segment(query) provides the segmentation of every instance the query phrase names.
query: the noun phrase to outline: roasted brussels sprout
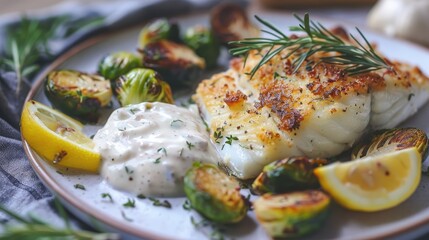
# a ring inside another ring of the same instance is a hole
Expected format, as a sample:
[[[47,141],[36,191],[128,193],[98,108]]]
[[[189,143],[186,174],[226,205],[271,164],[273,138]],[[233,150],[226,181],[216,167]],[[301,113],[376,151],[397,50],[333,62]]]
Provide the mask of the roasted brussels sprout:
[[[52,105],[67,114],[86,121],[96,121],[98,117],[98,110],[103,107],[107,106],[111,100],[112,94],[110,82],[101,76],[87,74],[72,70],[59,70],[50,72],[45,80],[45,93]]]
[[[200,164],[190,169],[186,174],[184,180],[184,189],[192,207],[201,214],[214,222],[223,223],[234,223],[243,219],[247,212],[248,206],[244,198],[240,193],[239,183],[233,178],[227,175],[214,165],[208,164]]]
[[[246,13],[244,9],[238,5],[234,4],[224,4],[218,6],[212,11],[210,20],[211,26],[216,37],[219,39],[220,43],[229,46],[228,43],[231,41],[236,41],[244,39],[244,38],[257,37],[260,35],[260,31],[248,18]]]
[[[121,51],[123,52],[117,52],[109,55],[102,59],[99,64],[98,69],[99,74],[107,79],[111,80],[111,83],[115,81],[118,77],[127,73],[132,69],[142,67],[142,59],[132,53]]]
[[[253,183],[252,188],[257,194],[270,193],[283,193],[298,190],[317,188],[319,185],[317,178],[313,173],[314,168],[325,165],[329,162],[325,159],[301,157],[291,157],[282,160],[276,161],[265,166],[263,170]]]
[[[188,29],[184,37],[184,43],[188,46],[195,51],[196,54],[204,59],[206,64],[207,68],[214,68],[217,64],[217,60],[219,56],[220,52],[220,46],[212,31],[205,27],[201,26],[197,26]]]
[[[170,86],[165,82],[163,81],[161,77],[158,73],[151,69],[137,68],[132,70],[126,74],[121,76],[116,80],[115,87],[115,91],[117,95],[117,98],[121,106],[125,106],[131,104],[135,104],[143,102],[157,102],[174,103]]]
[[[143,63],[144,67],[150,68],[160,73],[164,80],[165,80],[172,85],[177,86],[189,84],[192,80],[196,79],[201,72],[205,67],[205,61],[194,53],[191,49],[184,45],[165,40],[162,40],[157,42],[147,44],[144,48],[140,50],[143,56]]]
[[[374,155],[387,152],[405,149],[405,148],[416,147],[421,154],[423,162],[425,160],[428,154],[428,144],[429,140],[425,132],[419,129],[415,128],[393,128],[395,129],[382,130],[376,131],[371,135],[363,139],[353,148],[352,153],[352,159],[362,158],[369,155]]]
[[[149,23],[141,30],[139,38],[139,42],[138,44],[139,48],[144,48],[147,44],[155,42],[164,39],[170,40],[176,42],[180,42],[180,35],[179,26],[175,23],[171,22],[165,18],[161,18]]]
[[[308,190],[306,191],[289,193],[277,195],[266,194],[256,200],[253,204],[255,214],[257,219],[268,234],[273,237],[299,237],[317,230],[322,224],[327,217],[329,212],[330,198],[322,192],[317,190]]]

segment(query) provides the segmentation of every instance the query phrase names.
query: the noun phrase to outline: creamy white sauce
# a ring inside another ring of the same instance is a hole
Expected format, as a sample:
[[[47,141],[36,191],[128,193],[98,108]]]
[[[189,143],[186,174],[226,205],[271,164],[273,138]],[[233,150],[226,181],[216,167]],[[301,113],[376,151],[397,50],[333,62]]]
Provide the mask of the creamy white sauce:
[[[186,109],[169,104],[161,103],[142,103],[136,105],[132,105],[115,110],[109,118],[104,127],[97,132],[93,139],[97,150],[101,153],[102,161],[101,174],[105,180],[115,188],[137,194],[143,194],[149,196],[165,196],[171,197],[184,195],[183,186],[183,178],[187,170],[196,162],[205,162],[216,163],[220,160],[216,151],[210,140],[206,127],[198,115]]]

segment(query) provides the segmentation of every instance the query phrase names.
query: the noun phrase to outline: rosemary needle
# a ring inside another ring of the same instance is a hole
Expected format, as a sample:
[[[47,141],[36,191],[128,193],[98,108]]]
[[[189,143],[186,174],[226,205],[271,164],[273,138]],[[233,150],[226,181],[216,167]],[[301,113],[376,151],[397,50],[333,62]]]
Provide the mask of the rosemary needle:
[[[309,57],[319,52],[330,53],[331,55],[320,58],[319,62],[309,63],[316,65],[321,62],[323,62],[345,66],[345,71],[350,75],[355,75],[383,68],[393,69],[383,58],[378,55],[360,30],[356,28],[357,32],[364,41],[365,45],[360,42],[351,34],[349,35],[357,45],[350,45],[345,42],[319,23],[311,20],[308,14],[305,13],[304,20],[295,14],[293,15],[300,23],[299,25],[290,27],[290,31],[304,33],[307,35],[297,38],[290,38],[277,28],[270,23],[255,15],[255,17],[261,24],[267,28],[261,31],[271,36],[271,38],[262,37],[254,38],[248,38],[239,41],[229,42],[234,46],[238,46],[230,50],[233,56],[244,55],[245,59],[244,64],[245,64],[250,51],[268,49],[264,54],[258,64],[255,65],[250,73],[251,79],[259,68],[287,48],[289,52],[285,57],[285,59],[295,54],[296,58],[292,63],[293,68],[295,73]]]
[[[101,233],[82,230],[78,230],[72,229],[67,215],[65,210],[60,204],[59,200],[55,199],[55,205],[61,217],[64,221],[65,227],[61,228],[54,227],[33,216],[29,215],[28,217],[21,216],[13,211],[7,209],[0,205],[0,211],[19,223],[17,223],[13,226],[6,224],[3,230],[0,234],[0,240],[4,240],[17,239],[22,240],[29,239],[64,239],[87,240],[97,239],[100,240],[108,240],[119,239],[119,235],[112,233]]]

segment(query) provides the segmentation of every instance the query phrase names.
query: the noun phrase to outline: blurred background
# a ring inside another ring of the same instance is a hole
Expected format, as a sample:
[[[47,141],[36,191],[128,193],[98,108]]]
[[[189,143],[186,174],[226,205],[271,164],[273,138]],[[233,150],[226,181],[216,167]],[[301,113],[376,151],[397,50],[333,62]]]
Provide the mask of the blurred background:
[[[259,4],[264,7],[271,8],[285,7],[286,8],[300,8],[325,7],[346,6],[350,7],[361,6],[370,6],[376,2],[376,0],[311,0],[252,0],[253,4]],[[67,2],[67,0],[0,0],[0,14],[8,13],[13,12],[30,10],[43,8],[59,3]],[[116,1],[114,0],[75,0],[75,1],[84,3],[93,2],[103,2]],[[126,0],[123,0],[124,3]]]

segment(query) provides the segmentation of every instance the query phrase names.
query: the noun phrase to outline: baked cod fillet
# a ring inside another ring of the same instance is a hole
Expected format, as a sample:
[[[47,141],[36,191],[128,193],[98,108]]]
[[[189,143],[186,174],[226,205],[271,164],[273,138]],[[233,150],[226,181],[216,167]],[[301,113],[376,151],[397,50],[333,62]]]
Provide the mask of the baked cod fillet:
[[[306,62],[294,74],[292,65],[295,55],[285,58],[288,52],[284,50],[261,67],[251,79],[248,74],[263,56],[257,52],[251,52],[244,67],[242,58],[233,59],[230,64],[230,69],[201,82],[193,98],[199,107],[200,113],[209,126],[211,137],[226,166],[240,179],[255,178],[266,164],[289,156],[331,157],[339,154],[346,150],[368,130],[394,127],[417,111],[429,98],[429,79],[416,67],[401,62],[389,62],[393,70],[384,69],[349,77],[343,66],[321,63],[315,66]],[[322,55],[312,55],[308,61],[317,62]]]

